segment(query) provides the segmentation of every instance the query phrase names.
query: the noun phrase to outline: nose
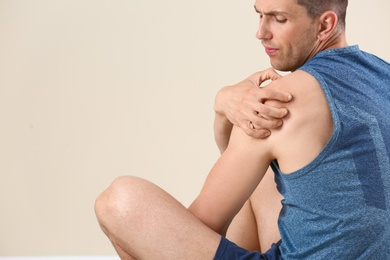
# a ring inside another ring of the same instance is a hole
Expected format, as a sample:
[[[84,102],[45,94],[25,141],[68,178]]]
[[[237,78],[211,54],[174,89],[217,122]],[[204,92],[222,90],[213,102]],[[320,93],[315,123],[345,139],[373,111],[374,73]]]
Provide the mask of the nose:
[[[272,38],[272,35],[269,29],[267,23],[263,20],[265,19],[260,19],[258,29],[256,33],[256,38],[260,40],[268,39]]]

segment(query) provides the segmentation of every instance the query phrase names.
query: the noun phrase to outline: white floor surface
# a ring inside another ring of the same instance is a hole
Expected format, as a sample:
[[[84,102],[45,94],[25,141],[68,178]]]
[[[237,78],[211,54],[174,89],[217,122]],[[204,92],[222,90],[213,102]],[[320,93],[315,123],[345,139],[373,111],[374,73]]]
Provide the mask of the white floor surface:
[[[22,256],[2,257],[0,255],[0,260],[119,260],[121,259],[117,256]]]

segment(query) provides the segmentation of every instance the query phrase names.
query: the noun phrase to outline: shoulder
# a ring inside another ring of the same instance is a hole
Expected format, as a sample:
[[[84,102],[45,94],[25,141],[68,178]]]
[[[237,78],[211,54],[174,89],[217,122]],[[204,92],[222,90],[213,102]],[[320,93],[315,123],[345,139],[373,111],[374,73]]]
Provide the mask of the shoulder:
[[[326,97],[319,83],[313,76],[301,69],[289,74],[282,78],[272,82],[267,87],[273,88],[289,92],[293,95],[293,100],[288,103],[281,103],[274,101],[268,101],[267,104],[279,107],[285,107],[289,110],[289,114],[284,120],[283,126],[279,129],[272,130],[271,136],[266,141],[273,158],[278,160],[283,171],[287,172],[291,172],[299,169],[311,162],[320,152],[329,140],[333,130],[333,124],[332,117]]]
[[[281,78],[270,83],[267,87],[291,91],[298,92],[304,88],[302,87],[321,87],[316,79],[316,78],[307,72],[303,70],[297,70],[293,72],[288,74]]]
[[[287,121],[300,119],[301,120],[308,121],[311,114],[313,116],[322,111],[327,110],[328,106],[326,98],[322,88],[316,78],[307,72],[302,70],[298,70],[270,83],[267,87],[288,92],[294,97],[290,103],[283,103],[269,100],[265,103],[274,106],[286,106],[290,112],[290,116]],[[298,112],[311,108],[310,111],[305,111],[305,115]]]
[[[333,125],[332,116],[324,93],[320,85],[316,79],[308,73],[304,71],[299,70],[270,83],[266,88],[272,88],[286,91],[292,94],[293,100],[288,103],[283,103],[269,100],[265,104],[278,107],[285,107],[289,110],[289,114],[285,117],[282,128],[271,130],[271,135],[265,139],[256,139],[248,136],[238,127],[233,128],[232,135],[229,143],[230,151],[234,151],[236,157],[245,154],[245,158],[258,163],[264,160],[268,162],[277,158],[281,170],[286,173],[295,171],[305,166],[315,159],[329,140],[333,131]]]

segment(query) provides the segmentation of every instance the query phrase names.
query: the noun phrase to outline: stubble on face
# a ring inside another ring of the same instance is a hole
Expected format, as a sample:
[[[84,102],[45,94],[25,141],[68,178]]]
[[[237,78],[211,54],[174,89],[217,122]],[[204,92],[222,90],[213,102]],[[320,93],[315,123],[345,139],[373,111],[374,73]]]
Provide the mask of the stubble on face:
[[[310,28],[303,33],[301,39],[297,33],[296,40],[293,40],[287,44],[281,45],[279,51],[280,51],[278,55],[274,57],[270,56],[270,62],[272,67],[278,70],[283,71],[295,71],[313,57],[319,44],[319,42],[316,36],[316,32],[314,28]],[[306,35],[308,37],[303,37]]]
[[[268,13],[285,12],[288,18],[286,24],[279,24],[270,22],[270,26],[266,27],[270,30],[269,34],[273,37],[261,39],[264,46],[271,46],[277,49],[277,53],[269,54],[270,62],[273,68],[282,71],[293,71],[297,69],[310,59],[313,55],[318,44],[317,33],[317,25],[313,19],[308,16],[306,9],[298,4],[296,0],[290,0],[286,2],[286,0],[256,0],[256,10],[260,9],[260,12]]]

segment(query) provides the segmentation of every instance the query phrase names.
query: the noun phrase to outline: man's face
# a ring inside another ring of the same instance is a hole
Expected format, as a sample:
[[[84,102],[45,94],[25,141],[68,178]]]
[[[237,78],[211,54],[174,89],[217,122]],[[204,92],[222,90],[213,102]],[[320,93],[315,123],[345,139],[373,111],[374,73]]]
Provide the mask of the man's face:
[[[317,34],[319,29],[318,21],[314,20],[309,17],[305,8],[297,3],[297,0],[256,0],[255,9],[260,14],[259,28],[255,36],[262,42],[266,52],[269,56],[272,67],[278,70],[285,71],[294,71],[315,55],[319,42],[317,38]]]

